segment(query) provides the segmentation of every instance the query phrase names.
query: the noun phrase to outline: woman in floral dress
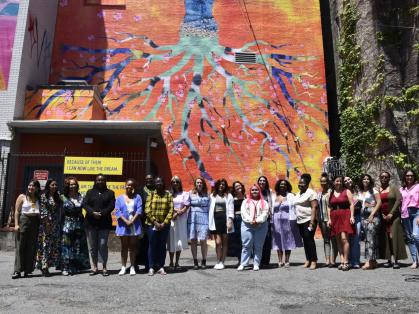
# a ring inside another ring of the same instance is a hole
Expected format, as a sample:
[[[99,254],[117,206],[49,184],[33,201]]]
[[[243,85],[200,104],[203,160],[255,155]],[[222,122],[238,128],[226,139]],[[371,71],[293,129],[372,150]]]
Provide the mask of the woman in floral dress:
[[[42,274],[45,276],[50,276],[49,267],[56,267],[59,265],[60,255],[60,233],[61,205],[61,200],[58,191],[58,186],[56,180],[50,179],[46,182],[45,191],[41,196],[40,218],[41,218],[38,238],[38,242],[36,258],[36,268],[41,270]]]

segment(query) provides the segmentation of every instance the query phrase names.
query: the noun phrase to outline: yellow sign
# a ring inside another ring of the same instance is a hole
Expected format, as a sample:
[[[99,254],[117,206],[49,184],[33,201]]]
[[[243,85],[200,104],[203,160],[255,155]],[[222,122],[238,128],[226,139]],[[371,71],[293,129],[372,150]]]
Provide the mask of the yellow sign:
[[[117,198],[125,193],[125,182],[107,182],[107,185],[108,189],[113,190],[115,194],[115,198]],[[83,194],[86,194],[87,190],[93,188],[94,181],[79,181],[79,192]],[[112,213],[113,226],[116,226],[116,219],[114,211]],[[85,210],[83,208],[83,215],[85,216],[86,214]]]
[[[97,174],[101,173],[107,175],[122,175],[123,167],[123,158],[96,157],[80,157],[66,156],[64,163],[64,174]]]
[[[115,195],[116,198],[125,193],[125,182],[110,182],[110,181],[106,183],[108,189],[114,191]],[[83,194],[86,194],[87,190],[88,190],[94,187],[93,186],[94,182],[92,181],[79,181],[79,192]]]

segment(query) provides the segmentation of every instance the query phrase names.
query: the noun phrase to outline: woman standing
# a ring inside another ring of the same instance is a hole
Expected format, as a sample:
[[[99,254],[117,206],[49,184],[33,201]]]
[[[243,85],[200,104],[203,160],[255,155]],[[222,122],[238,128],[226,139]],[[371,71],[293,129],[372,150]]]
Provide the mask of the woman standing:
[[[38,245],[36,257],[36,268],[41,270],[42,274],[45,276],[50,276],[49,267],[58,267],[60,260],[60,238],[61,234],[60,229],[62,205],[58,190],[58,186],[56,180],[50,178],[46,183],[44,192],[41,196],[40,219],[40,225],[38,239]]]
[[[360,246],[361,224],[361,207],[362,203],[358,199],[358,190],[356,185],[355,185],[350,177],[344,177],[344,185],[347,190],[351,191],[353,199],[354,211],[354,221],[355,219],[354,228],[354,234],[349,237],[350,247],[350,251],[349,260],[350,268],[356,269],[360,269]]]
[[[79,191],[79,185],[77,179],[74,177],[69,177],[65,179],[63,193],[61,196],[64,218],[62,233],[61,248],[61,264],[62,274],[65,276],[79,272],[90,268],[87,243],[84,227],[84,221],[82,213],[82,206],[83,198]]]
[[[264,242],[262,257],[261,263],[261,267],[269,267],[272,247],[271,221],[272,213],[271,211],[273,207],[273,198],[272,192],[270,188],[268,180],[266,176],[260,176],[257,181],[259,187],[262,193],[264,199],[269,205],[269,212],[267,221],[268,227],[266,238]]]
[[[242,244],[241,237],[241,224],[242,220],[241,215],[241,207],[242,203],[245,198],[245,188],[243,184],[239,181],[235,181],[232,185],[232,194],[234,202],[234,232],[229,234],[228,235],[228,249],[227,256],[232,257],[236,257],[238,260],[238,266],[240,265],[241,259]]]
[[[297,219],[297,223],[299,227],[300,234],[303,239],[304,250],[306,257],[306,262],[304,263],[304,267],[313,270],[317,268],[317,255],[314,237],[315,231],[317,226],[316,221],[318,205],[316,192],[309,188],[309,184],[311,181],[311,176],[308,174],[303,174],[300,179],[298,187],[300,191],[295,195],[294,203],[296,207]]]
[[[241,263],[237,270],[241,271],[248,266],[251,255],[253,252],[254,259],[253,270],[258,271],[260,266],[262,255],[263,244],[266,237],[267,230],[268,228],[267,219],[269,212],[269,205],[264,199],[258,185],[255,184],[251,186],[249,194],[246,200],[242,202],[241,213],[242,217],[241,236],[243,249],[242,247]]]
[[[292,188],[291,184],[286,180],[278,180],[275,185],[276,196],[274,202],[272,221],[272,249],[277,250],[278,258],[278,263],[279,267],[289,267],[291,263],[289,263],[291,251],[292,250],[298,247],[302,247],[303,245],[296,221],[296,215],[293,200],[294,196],[291,192]],[[284,257],[284,251],[285,253],[285,260]]]
[[[137,239],[142,235],[141,219],[140,218],[143,213],[141,196],[136,193],[136,181],[133,179],[127,179],[125,185],[125,194],[120,196],[116,199],[115,206],[116,211],[115,215],[117,219],[117,224],[115,232],[116,236],[120,237],[121,243],[121,269],[118,275],[125,275],[126,271],[126,265],[129,252],[131,266],[130,267],[130,276],[136,275],[135,264]]]
[[[336,237],[332,237],[330,234],[330,228],[328,224],[329,220],[328,210],[328,206],[330,194],[330,184],[329,179],[327,173],[322,173],[320,180],[321,191],[317,194],[318,202],[319,206],[318,217],[317,217],[323,240],[326,265],[328,267],[334,267],[338,253],[337,245],[336,241]]]
[[[171,180],[171,184],[173,197],[174,208],[174,212],[171,223],[168,242],[168,249],[169,253],[170,261],[169,267],[175,270],[179,269],[179,262],[181,251],[188,248],[187,231],[187,219],[188,217],[187,212],[189,208],[190,204],[189,197],[189,193],[183,190],[182,182],[178,176],[174,176]],[[174,255],[176,255],[175,264],[174,261]]]
[[[16,246],[14,270],[12,277],[13,280],[21,277],[21,272],[24,272],[24,278],[34,271],[34,262],[36,254],[36,245],[40,222],[40,186],[39,182],[35,180],[31,180],[28,185],[26,193],[19,195],[16,201],[14,217],[15,221],[14,231],[16,232]]]
[[[358,199],[361,203],[361,222],[363,230],[365,234],[365,256],[366,262],[362,268],[365,270],[377,268],[377,264],[376,260],[378,256],[378,250],[377,233],[379,229],[380,222],[379,209],[381,205],[380,193],[374,188],[374,182],[370,175],[365,174],[361,176],[361,182],[359,189]]]
[[[87,191],[86,195],[83,201],[83,206],[86,210],[86,232],[88,240],[90,254],[93,266],[90,275],[98,275],[98,255],[100,254],[102,261],[103,268],[102,275],[107,277],[109,274],[107,270],[108,250],[108,241],[109,233],[112,228],[112,219],[111,214],[115,207],[115,195],[113,191],[108,189],[106,183],[106,179],[104,175],[98,174],[95,179],[93,188]]]
[[[224,263],[227,252],[228,242],[227,233],[231,233],[234,232],[233,224],[234,216],[234,201],[232,196],[229,192],[227,181],[224,179],[220,179],[215,182],[214,191],[210,197],[211,201],[209,211],[209,229],[215,236],[217,263],[214,267],[214,269],[220,270],[225,268]]]
[[[149,242],[148,254],[149,264],[149,276],[153,276],[156,268],[159,274],[166,275],[164,268],[166,253],[166,245],[170,227],[170,223],[173,216],[174,207],[172,194],[169,191],[165,190],[164,184],[162,178],[156,176],[155,181],[155,189],[147,199],[147,202],[145,207],[146,221],[146,225]]]
[[[398,260],[407,258],[407,255],[405,247],[404,236],[400,218],[400,211],[401,195],[398,189],[394,186],[389,184],[390,180],[390,173],[384,170],[379,177],[381,185],[379,190],[382,203],[380,209],[383,223],[381,225],[381,229],[379,235],[380,257],[388,260],[388,262],[383,265],[387,268],[393,266],[394,270],[400,268]],[[394,255],[394,264],[392,265],[391,259]]]
[[[403,177],[403,185],[400,189],[402,196],[402,200],[401,217],[409,249],[413,262],[411,266],[412,269],[419,267],[419,186],[416,173],[412,170],[405,170]]]
[[[336,238],[337,243],[340,254],[341,264],[339,267],[340,270],[347,271],[349,270],[349,266],[348,262],[350,248],[349,245],[349,236],[354,233],[353,227],[354,221],[354,208],[352,194],[349,190],[344,188],[344,179],[341,175],[334,179],[333,188],[330,194],[328,209],[328,224],[331,229],[330,235]]]
[[[190,202],[190,209],[188,214],[187,229],[188,238],[191,243],[191,250],[194,262],[194,269],[196,270],[199,268],[197,254],[197,248],[198,240],[200,243],[202,257],[201,266],[202,270],[206,268],[206,260],[208,248],[207,245],[207,241],[209,230],[209,215],[210,197],[209,197],[206,183],[204,179],[199,177],[194,180],[194,188],[189,192]]]

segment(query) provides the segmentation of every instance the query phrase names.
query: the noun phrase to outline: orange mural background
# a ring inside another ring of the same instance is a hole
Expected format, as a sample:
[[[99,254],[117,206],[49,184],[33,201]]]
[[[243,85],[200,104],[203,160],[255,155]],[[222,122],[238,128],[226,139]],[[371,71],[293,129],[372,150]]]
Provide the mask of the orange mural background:
[[[177,0],[147,1],[126,0],[125,7],[86,6],[84,0],[60,1],[54,44],[51,84],[63,79],[84,79],[100,87],[108,120],[136,120],[163,121],[163,134],[167,147],[172,174],[180,174],[187,187],[191,185],[192,178],[201,175],[211,181],[224,176],[229,182],[238,179],[249,185],[263,174],[273,181],[287,176],[294,184],[302,172],[309,172],[315,176],[321,172],[322,161],[329,155],[328,120],[319,2],[315,0],[271,0],[251,1],[235,0],[205,1],[209,15],[196,17],[195,0]],[[256,61],[246,64],[234,62],[240,53],[250,53],[256,57]],[[191,9],[192,14],[185,14],[187,7]]]

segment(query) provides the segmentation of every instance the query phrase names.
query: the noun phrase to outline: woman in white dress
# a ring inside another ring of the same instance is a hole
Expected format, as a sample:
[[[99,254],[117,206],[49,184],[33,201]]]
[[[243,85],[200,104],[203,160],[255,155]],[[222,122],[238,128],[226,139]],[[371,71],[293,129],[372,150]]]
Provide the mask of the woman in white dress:
[[[187,224],[188,216],[187,212],[190,205],[189,196],[188,192],[183,191],[182,182],[178,176],[174,176],[171,180],[171,184],[174,204],[174,214],[172,219],[171,224],[168,241],[168,248],[170,259],[169,269],[177,270],[179,267],[179,260],[181,253],[181,251],[188,248],[187,229]],[[173,261],[175,256],[175,262]]]

